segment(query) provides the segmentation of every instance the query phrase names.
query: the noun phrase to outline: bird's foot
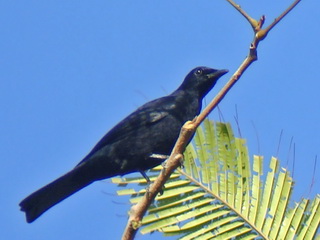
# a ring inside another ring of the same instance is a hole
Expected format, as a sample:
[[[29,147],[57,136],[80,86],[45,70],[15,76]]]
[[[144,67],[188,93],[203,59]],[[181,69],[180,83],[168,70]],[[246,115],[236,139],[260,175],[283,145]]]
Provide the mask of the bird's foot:
[[[179,160],[180,168],[183,169],[184,167],[184,156],[182,153],[182,156]]]

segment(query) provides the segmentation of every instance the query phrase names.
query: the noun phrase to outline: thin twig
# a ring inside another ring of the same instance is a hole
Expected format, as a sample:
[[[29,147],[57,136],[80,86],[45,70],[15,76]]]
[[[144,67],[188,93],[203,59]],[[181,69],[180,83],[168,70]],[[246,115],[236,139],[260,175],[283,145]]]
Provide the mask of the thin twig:
[[[254,31],[255,31],[255,30],[258,25],[258,21],[257,21],[253,18],[252,18],[242,9],[240,5],[236,4],[233,0],[227,0],[243,17],[247,19],[247,20],[250,24]]]
[[[302,0],[294,0],[296,1],[292,3],[279,17],[275,18],[275,19],[265,30],[267,33],[271,31],[271,29],[283,19],[294,7],[295,9],[295,6]]]

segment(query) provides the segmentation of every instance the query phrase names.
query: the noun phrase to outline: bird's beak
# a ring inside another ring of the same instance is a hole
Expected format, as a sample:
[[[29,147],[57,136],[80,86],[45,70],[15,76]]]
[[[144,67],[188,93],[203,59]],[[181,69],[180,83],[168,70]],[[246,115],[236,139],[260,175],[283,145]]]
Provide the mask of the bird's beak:
[[[219,78],[228,72],[230,71],[226,69],[221,69],[223,70],[218,70],[211,73],[207,74],[208,78],[214,78],[218,79]]]

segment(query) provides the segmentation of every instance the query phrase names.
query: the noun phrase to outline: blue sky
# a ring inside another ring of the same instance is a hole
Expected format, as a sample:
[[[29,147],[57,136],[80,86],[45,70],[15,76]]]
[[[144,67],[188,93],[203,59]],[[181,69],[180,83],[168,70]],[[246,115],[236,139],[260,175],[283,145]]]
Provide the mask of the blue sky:
[[[174,90],[192,68],[201,65],[217,68],[227,68],[231,72],[223,77],[206,99],[207,103],[237,68],[247,54],[252,35],[251,26],[225,1],[171,1],[101,1],[0,1],[0,27],[1,31],[0,50],[0,149],[2,167],[0,177],[1,195],[0,202],[2,206],[0,220],[1,238],[14,240],[19,239],[31,240],[44,239],[119,239],[126,224],[126,212],[130,208],[126,199],[115,196],[116,187],[108,180],[89,186],[53,208],[32,224],[26,224],[23,213],[19,211],[18,204],[24,197],[73,168],[108,130],[127,115],[145,102],[167,94]],[[237,109],[242,137],[247,138],[250,154],[263,154],[267,162],[271,156],[279,156],[282,166],[293,170],[293,154],[288,152],[291,136],[295,143],[294,178],[296,182],[293,196],[297,201],[302,197],[311,197],[320,192],[320,162],[316,169],[316,182],[309,194],[315,156],[320,153],[320,108],[319,81],[320,57],[319,1],[302,1],[300,5],[281,22],[259,46],[259,60],[252,65],[219,106],[225,121],[231,122],[233,127],[237,127],[234,117]],[[243,1],[238,2],[252,17],[259,18],[262,14],[266,14],[266,23],[270,23],[291,1]],[[209,117],[214,120],[220,120],[216,109]],[[149,236],[138,235],[138,239],[149,239]],[[279,136],[283,129],[283,136],[279,146]],[[154,239],[162,239],[160,235],[154,235]]]

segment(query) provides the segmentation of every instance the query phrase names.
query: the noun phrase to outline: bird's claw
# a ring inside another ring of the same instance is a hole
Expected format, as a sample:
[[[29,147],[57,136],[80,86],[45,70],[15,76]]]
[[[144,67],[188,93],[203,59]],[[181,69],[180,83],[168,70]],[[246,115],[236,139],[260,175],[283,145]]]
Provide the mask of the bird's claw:
[[[182,170],[184,167],[184,157],[183,154],[179,161],[180,167]]]

